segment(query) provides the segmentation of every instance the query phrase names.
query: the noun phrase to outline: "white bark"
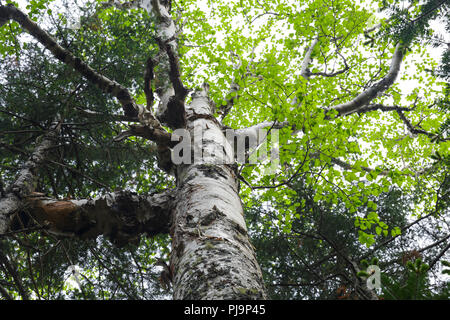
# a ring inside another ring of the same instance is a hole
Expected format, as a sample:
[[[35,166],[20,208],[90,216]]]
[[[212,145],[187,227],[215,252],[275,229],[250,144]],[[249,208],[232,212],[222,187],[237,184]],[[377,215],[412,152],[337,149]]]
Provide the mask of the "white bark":
[[[169,229],[171,204],[173,199],[172,192],[167,192],[151,195],[140,195],[127,191],[117,191],[94,199],[72,200],[58,200],[32,196],[27,198],[27,210],[37,224],[47,226],[47,231],[58,236],[75,237],[83,239],[92,238],[102,235],[108,238],[117,245],[122,245],[139,238],[141,234],[154,235],[160,233],[167,233]]]
[[[332,107],[334,109],[338,111],[340,115],[345,115],[353,113],[358,111],[358,110],[366,105],[380,94],[389,88],[393,84],[397,77],[400,70],[401,63],[405,52],[405,48],[400,42],[396,47],[394,54],[391,61],[391,65],[389,71],[383,79],[377,83],[360,94],[352,100],[348,102]]]
[[[305,78],[307,81],[309,78],[309,65],[311,64],[312,60],[311,56],[313,51],[319,40],[318,38],[315,38],[311,44],[309,48],[308,48],[303,61],[301,71],[301,76]]]
[[[185,126],[184,111],[184,101],[188,91],[183,85],[181,78],[178,54],[177,41],[176,43],[177,31],[175,25],[170,15],[169,10],[170,2],[165,2],[158,0],[151,0],[153,11],[157,19],[156,27],[157,35],[156,39],[160,49],[160,55],[158,72],[156,76],[157,81],[155,90],[158,95],[160,100],[157,112],[158,119],[165,125],[174,129]]]
[[[171,257],[171,269],[173,276],[174,299],[257,299],[266,298],[261,271],[256,260],[254,250],[249,241],[241,201],[238,194],[237,180],[233,166],[216,163],[215,153],[223,152],[226,140],[217,122],[211,114],[211,107],[206,91],[195,93],[192,103],[186,111],[194,120],[188,122],[188,130],[192,133],[199,128],[204,128],[203,134],[202,149],[207,151],[206,156],[199,162],[188,165],[180,165],[177,169],[177,180],[178,188],[172,226],[173,250]]]

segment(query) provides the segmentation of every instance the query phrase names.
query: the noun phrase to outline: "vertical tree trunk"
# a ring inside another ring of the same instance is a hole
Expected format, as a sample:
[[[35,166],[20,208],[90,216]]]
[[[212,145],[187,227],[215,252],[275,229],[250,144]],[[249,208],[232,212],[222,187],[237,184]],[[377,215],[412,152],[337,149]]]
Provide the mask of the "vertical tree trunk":
[[[217,121],[212,114],[211,105],[206,91],[195,92],[191,105],[187,109],[187,128],[191,135],[191,149],[194,154],[203,151],[202,159],[195,159],[193,164],[178,165],[176,174],[178,190],[172,228],[173,250],[171,258],[171,265],[173,276],[174,299],[262,299],[266,297],[261,271],[257,262],[253,247],[249,241],[241,202],[238,192],[238,184],[233,165],[223,163],[222,156],[232,159],[231,147],[226,140]],[[200,145],[197,140],[202,129],[203,139]]]

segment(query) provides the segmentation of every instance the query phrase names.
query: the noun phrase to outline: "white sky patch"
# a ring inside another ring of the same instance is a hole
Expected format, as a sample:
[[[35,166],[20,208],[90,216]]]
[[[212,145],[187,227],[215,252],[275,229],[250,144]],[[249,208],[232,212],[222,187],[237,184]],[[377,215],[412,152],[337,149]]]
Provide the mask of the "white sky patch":
[[[65,281],[65,287],[66,285],[69,290],[81,290],[81,280],[80,282],[81,276],[80,272],[81,268],[79,266],[75,265],[70,265],[67,269],[65,273],[67,274],[67,278]]]

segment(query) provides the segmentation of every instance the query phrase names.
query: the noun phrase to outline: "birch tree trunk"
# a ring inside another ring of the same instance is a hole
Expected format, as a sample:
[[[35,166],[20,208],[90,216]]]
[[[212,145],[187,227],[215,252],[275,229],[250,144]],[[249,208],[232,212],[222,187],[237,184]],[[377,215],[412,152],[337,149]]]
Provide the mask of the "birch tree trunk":
[[[187,109],[187,129],[192,137],[191,150],[194,155],[194,163],[190,165],[179,165],[176,172],[178,189],[171,233],[173,248],[171,259],[174,294],[174,299],[262,299],[266,297],[261,271],[257,262],[254,249],[249,240],[246,227],[241,200],[238,194],[238,182],[233,166],[226,161],[232,159],[231,147],[226,140],[218,123],[212,115],[211,105],[206,91],[195,92],[191,105]],[[199,142],[201,133],[203,139]]]

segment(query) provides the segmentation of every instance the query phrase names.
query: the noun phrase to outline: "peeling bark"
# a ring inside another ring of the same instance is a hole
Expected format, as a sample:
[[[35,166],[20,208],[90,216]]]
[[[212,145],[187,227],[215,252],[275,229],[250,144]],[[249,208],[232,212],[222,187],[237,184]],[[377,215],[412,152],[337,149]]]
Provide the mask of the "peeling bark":
[[[157,34],[157,41],[162,55],[159,64],[159,70],[156,76],[157,82],[156,92],[160,99],[160,103],[158,107],[157,116],[162,123],[174,129],[185,127],[186,123],[185,106],[185,101],[188,91],[184,86],[181,79],[181,71],[178,54],[177,52],[178,48],[176,40],[177,35],[175,25],[170,15],[170,1],[151,0],[152,6],[158,22],[156,26]]]
[[[47,227],[47,231],[58,236],[76,237],[82,239],[90,239],[102,235],[108,238],[116,245],[120,246],[138,239],[141,234],[152,235],[168,233],[170,220],[170,207],[174,196],[169,191],[152,195],[140,195],[127,191],[117,191],[94,199],[72,200],[57,200],[33,195],[27,198],[27,213],[33,217],[34,222]]]

